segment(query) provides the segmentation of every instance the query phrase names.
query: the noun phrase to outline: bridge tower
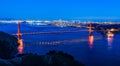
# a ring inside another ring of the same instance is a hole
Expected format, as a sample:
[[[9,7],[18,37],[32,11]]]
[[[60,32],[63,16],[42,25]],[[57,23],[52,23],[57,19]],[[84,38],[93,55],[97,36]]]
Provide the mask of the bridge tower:
[[[18,42],[21,38],[21,34],[20,29],[20,22],[18,22],[18,32],[17,34],[18,38]]]
[[[90,23],[89,28],[89,36],[93,35],[92,34],[92,23]]]
[[[18,50],[19,54],[22,54],[23,52],[23,42],[21,38],[21,34],[22,36],[20,29],[20,22],[18,22],[18,34],[17,32],[19,46],[18,45]]]
[[[92,34],[92,30],[93,32],[92,27],[92,23],[90,23],[89,28],[89,47],[92,48],[93,48],[94,36]]]

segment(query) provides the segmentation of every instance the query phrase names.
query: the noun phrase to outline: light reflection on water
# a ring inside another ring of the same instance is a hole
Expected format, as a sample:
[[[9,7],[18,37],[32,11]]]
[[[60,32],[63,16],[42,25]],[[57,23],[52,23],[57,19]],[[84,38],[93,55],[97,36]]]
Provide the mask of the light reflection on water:
[[[18,53],[21,54],[23,53],[24,46],[23,41],[22,39],[18,41],[19,44],[17,50],[18,48]]]
[[[94,37],[95,36],[91,35],[89,37],[89,48],[93,48]]]
[[[120,49],[119,38],[111,37],[104,37],[100,38],[101,34],[97,33],[98,34],[94,34],[96,32],[93,32],[93,34],[94,35],[88,36],[88,32],[81,32],[79,33],[70,33],[56,34],[52,35],[54,34],[45,35],[41,34],[43,35],[29,36],[22,36],[22,39],[24,39],[24,43],[27,43],[23,45],[23,43],[20,44],[18,48],[18,50],[20,54],[26,52],[30,52],[35,53],[44,54],[50,50],[54,49],[56,50],[60,50],[66,52],[70,54],[76,59],[85,64],[87,64],[87,66],[106,66],[105,63],[107,64],[108,62],[108,65],[111,61],[113,64],[108,66],[112,66],[113,66],[113,65],[118,63],[116,62],[120,62],[119,59],[120,61],[120,51],[119,53]],[[12,30],[8,30],[8,27],[10,28],[12,26],[5,27],[3,29],[3,25],[0,30],[5,32],[6,31],[8,33],[14,32],[15,34],[17,31],[17,27],[15,28],[10,29]],[[44,31],[55,30],[55,29],[58,30],[58,26],[57,29],[56,28],[55,26],[55,28],[51,28],[51,26],[48,30],[48,27],[43,27],[45,28],[39,28],[40,31]],[[21,31],[24,32],[28,32],[32,31],[32,28],[26,27],[26,29],[23,25],[21,28]],[[108,48],[110,48],[112,49],[108,51]],[[115,66],[120,66],[120,64],[116,65]],[[51,42],[51,41],[55,41],[56,42]],[[44,45],[44,44],[48,44],[49,45]],[[22,28],[23,26],[24,28],[23,30]],[[66,29],[64,28],[63,28],[61,29]],[[39,42],[34,42],[37,41]],[[68,27],[67,29],[69,29]],[[76,29],[75,27],[74,29]],[[36,31],[38,31],[37,29]],[[116,37],[118,37],[117,35]],[[114,39],[114,43],[113,41]],[[30,42],[28,43],[26,42]],[[92,51],[91,49],[92,47]]]
[[[107,36],[108,46],[108,48],[112,48],[112,44],[114,39],[114,36]]]

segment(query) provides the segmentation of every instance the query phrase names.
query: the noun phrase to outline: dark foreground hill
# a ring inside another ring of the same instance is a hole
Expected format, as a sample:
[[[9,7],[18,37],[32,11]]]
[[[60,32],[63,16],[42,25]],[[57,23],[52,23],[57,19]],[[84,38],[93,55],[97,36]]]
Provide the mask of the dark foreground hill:
[[[18,45],[17,38],[15,38],[15,37],[3,32],[0,32],[0,58],[7,59],[14,57],[17,53],[17,49]]]
[[[3,32],[0,32],[0,66],[84,66],[84,65],[74,60],[74,58],[70,55],[66,53],[64,53],[61,51],[55,52],[57,51],[51,51],[47,53],[44,55],[30,54],[32,53],[27,54],[23,54],[17,55],[17,48],[19,44],[18,45],[17,38],[14,38],[16,37],[10,35]]]

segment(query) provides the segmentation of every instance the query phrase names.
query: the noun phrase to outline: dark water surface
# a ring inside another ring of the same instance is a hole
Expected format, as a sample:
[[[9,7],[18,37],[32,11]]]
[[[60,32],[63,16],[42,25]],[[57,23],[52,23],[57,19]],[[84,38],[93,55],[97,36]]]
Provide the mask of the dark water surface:
[[[92,45],[89,41],[89,33],[87,32],[72,32],[70,33],[65,33],[51,34],[47,34],[29,35],[24,35],[23,34],[22,39],[24,43],[24,53],[30,53],[28,52],[36,53],[42,55],[51,50],[60,50],[70,54],[77,60],[83,63],[87,66],[120,66],[120,35],[115,35],[114,38],[110,38],[104,37],[100,34],[95,32],[93,33],[94,39],[94,41]],[[24,24],[22,24],[21,27],[21,32],[23,33],[28,32],[26,33],[35,32],[46,32],[55,31],[72,30],[86,30],[88,29],[78,28],[63,27],[45,26],[39,26]],[[5,25],[0,25],[0,31],[2,31],[6,32],[10,34],[16,34],[17,32],[17,24],[7,24]]]

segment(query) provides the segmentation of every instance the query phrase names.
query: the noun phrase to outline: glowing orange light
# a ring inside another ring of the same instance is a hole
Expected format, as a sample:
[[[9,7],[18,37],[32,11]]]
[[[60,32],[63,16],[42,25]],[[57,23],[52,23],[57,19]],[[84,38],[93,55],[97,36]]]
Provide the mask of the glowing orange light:
[[[92,36],[89,36],[89,47],[92,48],[93,48],[94,36],[90,35]]]
[[[113,28],[109,31],[113,31],[112,32],[116,30]]]
[[[112,45],[114,34],[112,32],[108,32],[107,34],[108,46],[111,47],[112,47]]]
[[[107,35],[107,37],[114,37],[114,34],[110,32],[108,32]]]
[[[22,39],[17,42],[19,43],[18,50],[19,54],[22,54],[23,52],[23,43]]]
[[[89,30],[89,35],[92,35],[92,23],[90,23]]]

